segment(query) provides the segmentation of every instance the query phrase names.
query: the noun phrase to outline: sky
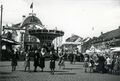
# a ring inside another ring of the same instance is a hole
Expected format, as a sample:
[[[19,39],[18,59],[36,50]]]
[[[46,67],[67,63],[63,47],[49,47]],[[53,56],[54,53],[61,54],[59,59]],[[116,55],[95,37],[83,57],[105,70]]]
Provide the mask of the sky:
[[[120,0],[0,0],[0,4],[3,4],[3,23],[6,24],[14,24],[18,23],[22,21],[22,15],[24,15],[28,16],[31,11],[30,6],[33,1],[33,5],[34,13],[36,13],[36,15],[47,28],[53,28],[57,27],[58,30],[62,30],[66,33],[65,34],[63,38],[65,39],[69,37],[73,34],[75,34],[79,36],[84,38],[89,37],[100,36],[101,32],[105,33],[106,32],[116,29],[120,26]]]

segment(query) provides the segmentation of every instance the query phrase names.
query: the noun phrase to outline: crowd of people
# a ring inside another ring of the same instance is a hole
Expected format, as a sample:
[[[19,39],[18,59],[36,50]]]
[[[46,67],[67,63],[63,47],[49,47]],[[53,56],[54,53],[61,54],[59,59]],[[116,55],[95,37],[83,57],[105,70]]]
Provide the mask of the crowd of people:
[[[83,55],[82,53],[82,58],[79,58],[85,61],[84,62],[84,66],[83,64],[84,70],[85,72],[89,72],[106,73],[116,74],[120,74],[120,54],[107,54],[99,53],[95,53],[91,55],[89,54],[85,54]],[[41,68],[41,72],[42,72],[44,71],[45,63],[46,54],[47,56],[49,55],[49,62],[49,67],[51,71],[51,74],[54,74],[55,67],[56,65],[55,61],[59,58],[58,63],[59,69],[64,69],[65,67],[65,59],[66,53],[62,51],[64,50],[62,49],[58,50],[58,52],[57,52],[54,50],[49,51],[49,54],[46,51],[46,49],[44,48],[39,49],[41,50],[34,50],[33,55],[33,59],[34,65],[33,63],[34,68],[34,72],[37,72],[37,67]],[[16,71],[17,61],[19,58],[17,50],[13,50],[11,55],[12,55],[11,63],[12,67],[12,71]],[[25,53],[24,70],[25,71],[30,71],[30,60],[31,62],[30,55],[30,51],[28,51],[26,52]],[[70,62],[70,64],[75,64],[76,60],[76,56],[79,55],[72,52],[68,55],[68,59]]]
[[[55,62],[59,57],[59,63],[58,61],[59,68],[63,67],[64,68],[65,67],[64,60],[64,55],[66,54],[62,54],[64,53],[60,50],[58,54],[58,57],[55,50],[53,50],[49,51],[49,55],[45,48],[40,48],[42,49],[37,50],[39,49],[34,50],[33,55],[32,59],[33,58],[34,65],[33,63],[34,68],[34,72],[37,72],[37,67],[41,68],[41,72],[43,72],[45,66],[45,62],[46,54],[48,58],[49,56],[49,59],[50,63],[48,64],[50,64],[49,67],[51,71],[51,74],[54,74],[55,66]],[[19,58],[19,56],[17,55],[19,55],[16,49],[11,51],[12,55],[11,53],[12,57],[11,55],[11,61],[12,71],[15,71],[16,70],[17,62]],[[31,61],[30,57],[31,59],[30,55],[30,51],[28,51],[24,53],[25,55],[24,67],[24,71],[26,71],[30,72],[30,61]]]
[[[102,54],[96,54],[96,53],[92,55],[85,54],[84,57],[84,71],[87,72],[88,72],[88,68],[89,70],[89,72],[93,72],[104,73],[119,74],[120,74],[120,55],[118,54],[108,55],[110,54],[104,54],[100,53]]]

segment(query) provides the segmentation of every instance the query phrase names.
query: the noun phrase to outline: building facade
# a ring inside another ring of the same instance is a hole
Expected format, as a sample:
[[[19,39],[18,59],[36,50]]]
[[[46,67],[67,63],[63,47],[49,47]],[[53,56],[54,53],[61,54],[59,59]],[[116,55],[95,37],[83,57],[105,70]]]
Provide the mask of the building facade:
[[[82,52],[84,52],[88,49],[93,45],[95,47],[100,50],[108,50],[113,47],[120,47],[120,26],[118,29],[110,31],[105,33],[100,33],[102,34],[98,37],[94,37],[89,40],[88,41],[83,43],[82,48]]]

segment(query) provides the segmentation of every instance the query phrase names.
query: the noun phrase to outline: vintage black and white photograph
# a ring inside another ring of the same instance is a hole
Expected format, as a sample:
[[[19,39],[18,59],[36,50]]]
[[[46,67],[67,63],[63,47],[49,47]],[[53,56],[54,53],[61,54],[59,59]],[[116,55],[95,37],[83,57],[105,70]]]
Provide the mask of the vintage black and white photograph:
[[[120,0],[0,0],[0,81],[120,81]]]

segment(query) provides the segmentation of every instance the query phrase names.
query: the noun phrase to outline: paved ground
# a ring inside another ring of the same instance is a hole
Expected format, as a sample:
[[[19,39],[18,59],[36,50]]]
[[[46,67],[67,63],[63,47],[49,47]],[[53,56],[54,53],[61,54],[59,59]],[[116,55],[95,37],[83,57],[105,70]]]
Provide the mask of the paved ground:
[[[64,63],[66,64],[66,68],[63,70],[58,68],[58,65],[57,67],[56,65],[56,70],[55,75],[52,75],[50,74],[49,63],[50,62],[46,61],[46,66],[43,73],[42,71],[41,73],[40,68],[38,68],[38,72],[33,72],[34,67],[33,66],[33,62],[31,62],[31,71],[29,72],[24,72],[23,62],[19,62],[18,64],[17,71],[13,72],[11,72],[11,69],[10,62],[0,62],[0,81],[120,81],[120,75],[105,74],[95,73],[84,73],[83,67],[83,63],[79,63],[77,62],[76,64],[72,65],[68,62]],[[56,64],[57,65],[57,61]]]

